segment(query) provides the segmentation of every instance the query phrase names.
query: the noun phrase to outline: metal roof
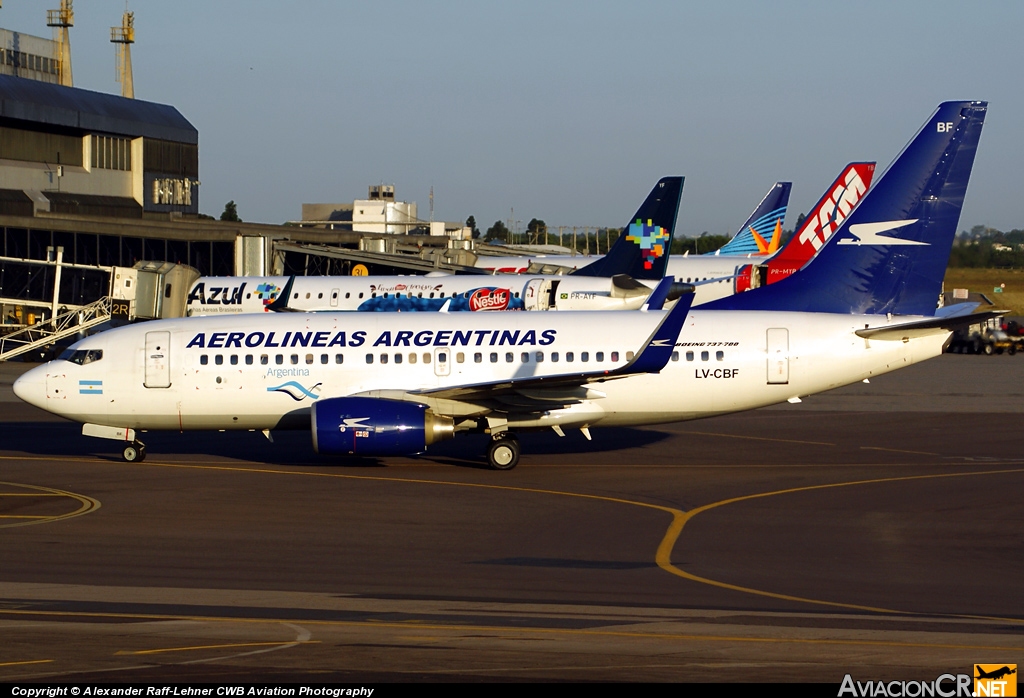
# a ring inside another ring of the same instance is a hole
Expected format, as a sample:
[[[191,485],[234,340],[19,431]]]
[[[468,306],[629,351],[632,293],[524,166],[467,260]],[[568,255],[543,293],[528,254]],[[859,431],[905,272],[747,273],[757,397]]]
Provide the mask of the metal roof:
[[[177,109],[171,106],[7,75],[0,75],[0,117],[82,130],[88,132],[134,137],[144,137],[198,145],[198,131]]]

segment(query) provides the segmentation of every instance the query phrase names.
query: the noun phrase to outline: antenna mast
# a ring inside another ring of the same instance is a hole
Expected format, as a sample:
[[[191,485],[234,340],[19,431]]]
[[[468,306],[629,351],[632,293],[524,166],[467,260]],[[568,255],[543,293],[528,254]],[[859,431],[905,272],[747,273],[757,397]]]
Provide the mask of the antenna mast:
[[[134,13],[125,11],[123,15],[121,27],[111,27],[111,42],[119,45],[116,50],[116,80],[122,85],[122,96],[128,98],[134,98],[134,93],[130,46],[134,41]]]
[[[72,0],[61,0],[60,9],[47,11],[47,26],[53,27],[61,31],[56,32],[58,45],[59,84],[69,87],[73,86],[70,48],[69,29],[74,23],[74,15],[72,7]]]

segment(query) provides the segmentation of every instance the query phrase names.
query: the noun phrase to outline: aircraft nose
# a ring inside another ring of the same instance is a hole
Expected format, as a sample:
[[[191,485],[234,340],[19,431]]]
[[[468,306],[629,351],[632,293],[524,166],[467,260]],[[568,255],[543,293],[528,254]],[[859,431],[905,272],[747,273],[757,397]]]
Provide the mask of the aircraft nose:
[[[43,408],[46,400],[46,394],[45,371],[43,365],[30,370],[18,378],[13,385],[13,390],[16,396],[22,400],[34,406]]]

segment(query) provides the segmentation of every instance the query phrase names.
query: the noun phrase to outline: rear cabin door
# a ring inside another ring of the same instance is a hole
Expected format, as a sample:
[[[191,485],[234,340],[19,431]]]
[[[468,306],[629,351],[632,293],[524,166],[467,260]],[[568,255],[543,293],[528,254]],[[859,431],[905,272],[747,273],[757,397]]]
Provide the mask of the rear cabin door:
[[[169,359],[170,339],[170,332],[162,331],[146,332],[145,345],[145,374],[144,387],[149,388],[170,388],[170,363]]]
[[[788,328],[769,328],[767,332],[767,384],[787,384],[789,380],[789,363]]]

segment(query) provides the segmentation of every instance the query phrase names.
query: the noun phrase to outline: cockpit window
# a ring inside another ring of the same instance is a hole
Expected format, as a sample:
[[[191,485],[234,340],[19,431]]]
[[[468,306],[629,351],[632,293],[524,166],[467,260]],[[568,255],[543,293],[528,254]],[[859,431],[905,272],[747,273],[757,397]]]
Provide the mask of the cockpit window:
[[[85,365],[103,359],[103,351],[99,349],[87,350],[77,350],[67,349],[57,359],[64,360],[81,365]]]

